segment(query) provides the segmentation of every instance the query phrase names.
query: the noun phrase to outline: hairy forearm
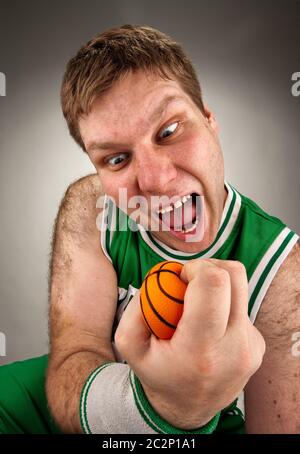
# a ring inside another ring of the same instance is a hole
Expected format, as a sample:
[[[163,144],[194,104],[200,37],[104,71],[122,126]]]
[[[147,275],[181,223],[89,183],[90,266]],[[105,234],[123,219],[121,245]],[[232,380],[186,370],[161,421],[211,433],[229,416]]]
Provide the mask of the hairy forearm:
[[[50,355],[50,359],[47,373],[46,388],[47,398],[51,413],[56,423],[64,433],[82,433],[80,421],[79,405],[81,392],[85,382],[92,371],[105,362],[114,360],[110,357],[105,357],[95,352],[86,351],[84,352],[77,352],[72,354],[62,361],[57,361],[54,355]]]

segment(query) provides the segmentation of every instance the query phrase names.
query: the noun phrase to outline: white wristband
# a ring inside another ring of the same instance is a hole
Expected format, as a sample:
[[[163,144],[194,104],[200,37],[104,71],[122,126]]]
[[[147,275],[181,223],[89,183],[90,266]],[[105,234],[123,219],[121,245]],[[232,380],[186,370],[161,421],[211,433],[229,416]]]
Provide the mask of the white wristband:
[[[82,428],[85,433],[94,434],[200,434],[211,433],[216,429],[220,414],[219,412],[214,418],[201,428],[189,431],[184,431],[174,427],[160,417],[151,406],[138,379],[127,364],[119,363],[105,363],[94,371],[89,377],[82,390],[80,404],[80,416]]]
[[[88,379],[83,389],[81,397],[80,412],[82,427],[85,433],[100,434],[153,434],[157,433],[149,426],[141,416],[139,411],[136,405],[130,376],[132,373],[128,365],[120,363],[106,363],[94,371]]]

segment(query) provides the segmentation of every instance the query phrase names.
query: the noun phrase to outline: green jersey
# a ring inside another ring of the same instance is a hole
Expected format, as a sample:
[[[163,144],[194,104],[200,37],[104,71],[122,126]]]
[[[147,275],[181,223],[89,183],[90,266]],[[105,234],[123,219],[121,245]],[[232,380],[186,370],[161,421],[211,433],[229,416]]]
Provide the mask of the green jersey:
[[[105,204],[108,208],[102,222],[101,235],[101,243],[104,253],[112,263],[118,278],[118,289],[119,299],[115,322],[115,330],[126,307],[135,293],[140,288],[144,278],[151,267],[164,260],[178,261],[183,264],[192,259],[199,258],[214,258],[228,260],[237,260],[243,263],[246,269],[249,286],[249,295],[248,312],[250,319],[254,322],[264,297],[277,271],[297,241],[299,237],[277,218],[269,215],[251,200],[241,194],[229,184],[225,183],[228,193],[218,231],[214,242],[205,250],[198,253],[188,253],[172,249],[157,239],[148,231],[130,219],[106,196]],[[229,407],[223,410],[218,424],[217,431],[243,432],[245,416],[242,393]]]
[[[120,210],[109,200],[109,215],[102,218],[101,241],[103,250],[115,268],[118,277],[119,299],[116,317],[115,329],[128,303],[141,284],[148,270],[160,261],[173,260],[183,263],[196,257],[238,260],[245,265],[249,282],[249,318],[254,322],[262,301],[277,271],[296,242],[299,237],[278,219],[268,215],[249,199],[243,196],[226,183],[228,194],[218,232],[213,244],[207,249],[197,254],[190,254],[171,249],[153,237],[151,233],[136,225],[126,229],[129,220],[125,214],[119,217]],[[0,433],[56,433],[60,431],[55,425],[49,412],[45,390],[45,378],[48,361],[48,356],[27,360],[0,367]],[[243,402],[243,392],[235,401],[214,418],[212,431],[238,433],[244,431],[245,416]],[[136,380],[131,383],[136,405],[147,426],[154,429],[156,433],[183,433],[177,429],[169,426],[147,404],[142,388]],[[120,220],[124,225],[120,226]]]

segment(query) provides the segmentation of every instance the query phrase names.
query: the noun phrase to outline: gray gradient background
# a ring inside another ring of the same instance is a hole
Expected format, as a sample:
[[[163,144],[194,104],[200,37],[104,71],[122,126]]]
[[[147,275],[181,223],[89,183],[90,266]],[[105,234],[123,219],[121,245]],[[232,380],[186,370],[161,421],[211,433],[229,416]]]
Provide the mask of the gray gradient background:
[[[194,62],[202,83],[205,100],[214,111],[219,121],[226,166],[226,178],[242,192],[252,198],[270,213],[279,217],[295,230],[300,232],[299,195],[300,98],[291,96],[291,74],[300,70],[299,32],[300,14],[300,1],[189,1],[127,0],[93,1],[12,1],[0,1],[0,70],[7,76],[7,97],[0,97],[0,148],[1,152],[0,187],[1,230],[0,285],[0,332],[5,332],[7,356],[0,358],[1,363],[45,353],[48,349],[47,326],[47,275],[52,227],[60,199],[69,183],[94,170],[86,157],[68,135],[60,110],[59,89],[66,62],[91,36],[109,27],[129,23],[147,24],[159,28],[180,41]]]

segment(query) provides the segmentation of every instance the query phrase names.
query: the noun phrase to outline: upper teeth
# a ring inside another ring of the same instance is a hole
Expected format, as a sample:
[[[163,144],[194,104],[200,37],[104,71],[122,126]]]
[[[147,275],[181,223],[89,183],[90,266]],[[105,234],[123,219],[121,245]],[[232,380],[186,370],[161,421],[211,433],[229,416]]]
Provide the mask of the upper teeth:
[[[178,208],[182,206],[187,200],[191,198],[191,194],[189,194],[182,197],[182,198],[178,200],[173,204],[173,203],[161,209],[157,210],[157,213],[162,214],[173,211],[174,208]]]

